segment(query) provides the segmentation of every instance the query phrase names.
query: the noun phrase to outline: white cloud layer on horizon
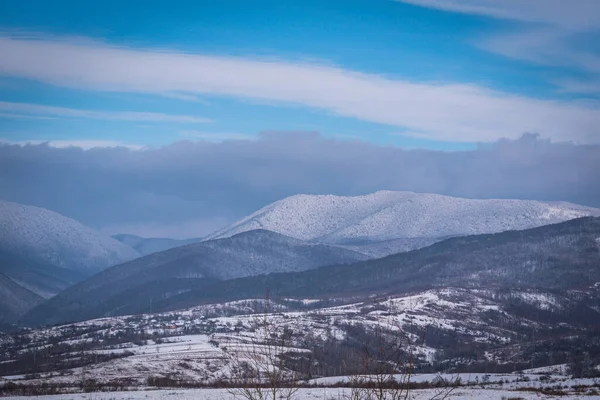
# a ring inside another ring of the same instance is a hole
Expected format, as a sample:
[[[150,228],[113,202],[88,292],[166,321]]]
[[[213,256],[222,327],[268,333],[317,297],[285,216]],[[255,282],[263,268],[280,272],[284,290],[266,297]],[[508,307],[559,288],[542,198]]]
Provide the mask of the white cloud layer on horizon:
[[[17,146],[0,144],[0,199],[48,208],[98,229],[113,233],[132,233],[148,236],[199,237],[251,213],[271,202],[297,193],[352,195],[371,193],[380,190],[404,190],[471,198],[514,198],[572,202],[600,208],[600,145],[575,145],[571,143],[553,143],[528,134],[517,140],[502,140],[468,151],[409,150],[354,141],[326,139],[315,133],[265,132],[256,141],[181,142],[162,147],[133,151],[120,147],[94,148],[86,151],[76,148],[56,148],[46,145]]]
[[[92,119],[149,122],[194,123],[207,123],[212,122],[210,119],[183,115],[174,115],[150,112],[120,111],[101,111],[50,106],[27,103],[5,102],[0,100],[0,107],[1,115],[7,118],[38,118],[55,117]]]
[[[0,75],[32,79],[59,86],[100,91],[133,92],[158,94],[184,92],[189,95],[198,94],[231,97],[315,108],[339,115],[399,127],[417,136],[431,140],[466,142],[487,142],[502,138],[517,138],[524,132],[539,132],[544,136],[558,141],[571,140],[578,143],[594,143],[600,140],[597,129],[600,124],[600,107],[596,104],[537,99],[490,90],[480,86],[467,84],[418,83],[350,71],[335,67],[187,54],[164,51],[154,51],[112,47],[105,44],[42,40],[2,37],[0,41]]]
[[[179,132],[179,135],[183,138],[187,140],[196,140],[219,143],[224,141],[237,140],[257,140],[258,136],[241,133],[229,132],[211,132],[195,130],[184,130]]]

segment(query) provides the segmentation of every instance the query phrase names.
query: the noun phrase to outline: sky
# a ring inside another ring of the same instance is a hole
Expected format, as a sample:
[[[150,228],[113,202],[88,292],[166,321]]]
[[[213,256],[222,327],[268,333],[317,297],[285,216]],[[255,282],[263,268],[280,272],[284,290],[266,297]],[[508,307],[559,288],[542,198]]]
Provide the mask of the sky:
[[[58,0],[52,2],[3,0],[0,11],[0,198],[50,208],[109,233],[128,232],[146,236],[198,237],[284,196],[300,193],[362,194],[383,189],[425,191],[467,197],[527,198],[576,202],[600,207],[600,163],[600,2],[596,0],[488,0],[202,1],[89,2]]]

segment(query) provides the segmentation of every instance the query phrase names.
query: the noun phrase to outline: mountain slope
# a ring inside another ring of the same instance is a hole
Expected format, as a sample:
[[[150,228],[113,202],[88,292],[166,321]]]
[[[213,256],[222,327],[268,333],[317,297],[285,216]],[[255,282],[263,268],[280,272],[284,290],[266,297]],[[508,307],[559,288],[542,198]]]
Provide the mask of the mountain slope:
[[[0,272],[0,325],[11,323],[18,319],[19,317],[32,308],[43,301],[42,297],[22,287]]]
[[[132,311],[131,305],[141,305],[150,308],[155,300],[168,298],[188,289],[173,288],[168,282],[199,282],[205,285],[210,285],[222,280],[269,273],[301,271],[325,265],[350,263],[368,258],[363,254],[331,246],[308,243],[265,230],[257,230],[247,232],[228,238],[192,244],[149,255],[105,270],[85,281],[66,290],[31,312],[28,317],[29,321],[57,321],[64,318],[76,319],[91,309],[94,314],[100,316]],[[150,296],[143,295],[139,292],[141,287],[152,288]]]
[[[265,229],[301,239],[333,244],[359,244],[405,238],[425,238],[430,239],[464,235],[491,233],[517,229],[526,229],[586,216],[600,216],[600,210],[567,203],[549,203],[525,200],[501,200],[497,199],[481,200],[457,198],[439,195],[408,192],[381,191],[369,195],[349,197],[326,195],[298,195],[289,197],[268,205],[242,220],[211,235],[207,239],[222,238],[253,229]]]
[[[130,247],[81,224],[74,220],[43,208],[28,206],[10,202],[0,201],[0,251],[17,256],[26,256],[40,262],[89,274],[97,272],[111,265],[128,261],[140,255]]]
[[[35,293],[43,298],[49,298],[70,286],[84,279],[86,275],[80,272],[55,266],[51,264],[39,261],[34,255],[30,256],[21,254],[17,255],[0,251],[0,273],[4,275],[20,286]]]
[[[555,289],[571,289],[586,288],[600,282],[600,218],[582,218],[557,224],[520,231],[452,238],[422,249],[349,265],[325,267],[302,272],[242,278],[206,285],[196,281],[162,283],[182,291],[179,295],[155,302],[154,310],[175,309],[202,304],[249,298],[259,298],[268,289],[273,296],[289,296],[331,298],[373,294],[402,293],[433,287],[459,286],[480,288],[501,287],[531,287]],[[139,288],[138,293],[142,296],[151,295],[152,288]]]
[[[107,293],[114,285],[104,285],[102,290],[94,291],[93,283],[100,279],[91,280],[68,290],[31,311],[28,316],[28,321],[52,323],[88,319],[110,314],[118,315],[184,308],[197,305],[249,298],[261,298],[268,289],[272,296],[305,298],[309,296],[327,299],[331,298],[404,293],[431,287],[461,286],[479,288],[502,287],[535,287],[551,289],[573,289],[589,287],[600,281],[600,218],[589,217],[521,231],[513,231],[448,239],[428,247],[379,259],[360,262],[349,265],[335,265],[295,273],[277,273],[222,281],[188,278],[139,281],[135,290]],[[119,268],[113,267],[103,273],[117,272]]]
[[[146,238],[129,234],[116,234],[111,237],[133,248],[142,256],[189,244],[199,242],[203,239],[198,238],[186,239],[181,240],[168,238]]]

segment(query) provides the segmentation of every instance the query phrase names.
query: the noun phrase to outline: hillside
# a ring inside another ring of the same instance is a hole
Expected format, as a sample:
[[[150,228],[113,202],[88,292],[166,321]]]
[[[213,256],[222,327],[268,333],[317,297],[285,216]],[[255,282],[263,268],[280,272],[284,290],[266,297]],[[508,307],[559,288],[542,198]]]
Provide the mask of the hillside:
[[[0,326],[11,323],[17,320],[19,317],[44,300],[42,297],[19,285],[0,272]]]
[[[587,288],[600,281],[600,218],[588,217],[526,230],[451,238],[421,249],[345,266],[337,266],[290,274],[275,274],[228,281],[186,292],[163,303],[164,308],[174,308],[201,303],[257,297],[268,288],[273,295],[284,296],[311,296],[327,298],[366,294],[403,293],[424,288],[457,285],[469,287],[531,287],[561,289]]]
[[[128,261],[140,255],[130,247],[110,237],[101,234],[87,227],[72,219],[63,216],[47,209],[4,201],[0,201],[0,251],[15,255],[33,257],[40,262],[53,265],[57,267],[70,269],[90,275],[112,265]]]
[[[394,239],[421,238],[428,240],[457,236],[500,232],[509,230],[526,229],[560,222],[584,216],[600,216],[600,210],[568,203],[549,203],[529,200],[467,199],[439,195],[408,192],[380,191],[369,195],[349,197],[329,195],[295,195],[270,204],[245,218],[207,237],[211,239],[226,237],[242,232],[255,229],[266,229],[299,239],[334,244],[360,245]],[[399,242],[397,252],[407,249],[406,243]]]
[[[55,321],[80,318],[89,311],[98,316],[137,312],[135,307],[141,306],[152,308],[155,301],[167,299],[189,289],[173,287],[170,282],[199,282],[204,285],[212,285],[218,281],[262,274],[300,271],[327,265],[349,263],[367,259],[365,255],[353,251],[330,246],[309,243],[264,230],[257,230],[239,234],[230,238],[215,240],[192,244],[149,255],[105,270],[83,282],[66,290],[31,312],[27,318],[31,323]],[[152,287],[152,293],[149,297],[140,292],[141,288]]]
[[[455,285],[469,287],[531,287],[561,289],[588,287],[595,282],[600,282],[600,218],[582,218],[562,223],[525,230],[447,239],[426,248],[373,260],[364,261],[349,265],[335,265],[294,273],[278,273],[220,281],[196,278],[203,276],[212,277],[216,275],[203,274],[196,276],[168,273],[159,281],[150,269],[143,281],[137,276],[135,291],[113,291],[121,280],[128,289],[126,269],[141,269],[148,264],[144,259],[110,269],[90,280],[68,290],[33,310],[28,316],[28,321],[52,323],[93,318],[103,316],[175,309],[206,303],[213,303],[248,298],[260,298],[268,289],[273,296],[310,296],[324,299],[373,294],[404,293],[425,288]],[[175,269],[176,263],[170,264],[163,264]],[[167,256],[169,251],[154,256]],[[234,277],[219,274],[218,278]],[[119,273],[118,279],[111,278]]]
[[[132,248],[99,233],[73,220],[51,211],[41,208],[0,201],[0,273],[2,280],[0,291],[0,320],[6,323],[13,322],[35,305],[108,266],[138,257],[138,253]]]
[[[381,343],[374,328],[386,328],[385,343],[393,346],[390,352],[372,352],[393,364],[411,348],[415,374],[443,371],[455,374],[463,371],[462,380],[482,384],[490,380],[489,373],[505,373],[499,378],[503,384],[520,382],[531,387],[534,376],[525,380],[522,375],[512,373],[518,370],[560,365],[577,374],[577,364],[595,366],[600,363],[600,342],[597,334],[600,327],[598,288],[581,291],[566,291],[535,289],[468,289],[457,287],[447,287],[414,292],[407,295],[372,298],[337,304],[312,298],[289,298],[266,301],[262,299],[248,299],[225,303],[197,306],[172,312],[105,318],[0,336],[0,375],[16,375],[19,383],[80,385],[81,369],[86,370],[86,378],[117,386],[146,387],[151,377],[169,377],[174,386],[179,382],[212,384],[231,378],[235,370],[231,353],[264,354],[265,346],[247,347],[262,339],[264,323],[268,321],[268,332],[293,332],[281,353],[289,352],[296,357],[309,356],[307,364],[289,363],[288,368],[297,368],[304,376],[321,377],[365,372],[365,350],[380,350]],[[320,383],[334,383],[351,377],[339,376],[331,379],[319,378]],[[424,379],[417,375],[413,379],[418,382]]]

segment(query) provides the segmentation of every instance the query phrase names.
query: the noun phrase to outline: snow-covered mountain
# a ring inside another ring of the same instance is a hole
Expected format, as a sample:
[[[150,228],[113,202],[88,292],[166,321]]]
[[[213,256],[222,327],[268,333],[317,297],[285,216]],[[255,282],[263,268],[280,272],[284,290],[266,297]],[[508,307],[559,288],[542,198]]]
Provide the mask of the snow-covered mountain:
[[[295,195],[270,204],[247,217],[207,237],[206,239],[225,238],[248,230],[265,229],[300,239],[333,244],[362,244],[387,240],[413,238],[435,239],[452,236],[491,233],[519,229],[525,229],[564,221],[585,216],[600,216],[600,210],[568,203],[525,200],[484,199],[467,199],[431,194],[395,191],[380,191],[372,194],[351,197],[328,195]]]
[[[46,209],[4,201],[0,201],[0,323],[11,323],[37,304],[89,276],[107,267],[139,257],[138,253],[127,245],[94,231],[78,222]]]
[[[4,201],[0,201],[0,250],[15,255],[23,255],[34,256],[39,261],[59,267],[75,270],[89,275],[112,265],[127,261],[140,256],[134,249],[108,236],[102,234],[74,220],[47,209]]]

